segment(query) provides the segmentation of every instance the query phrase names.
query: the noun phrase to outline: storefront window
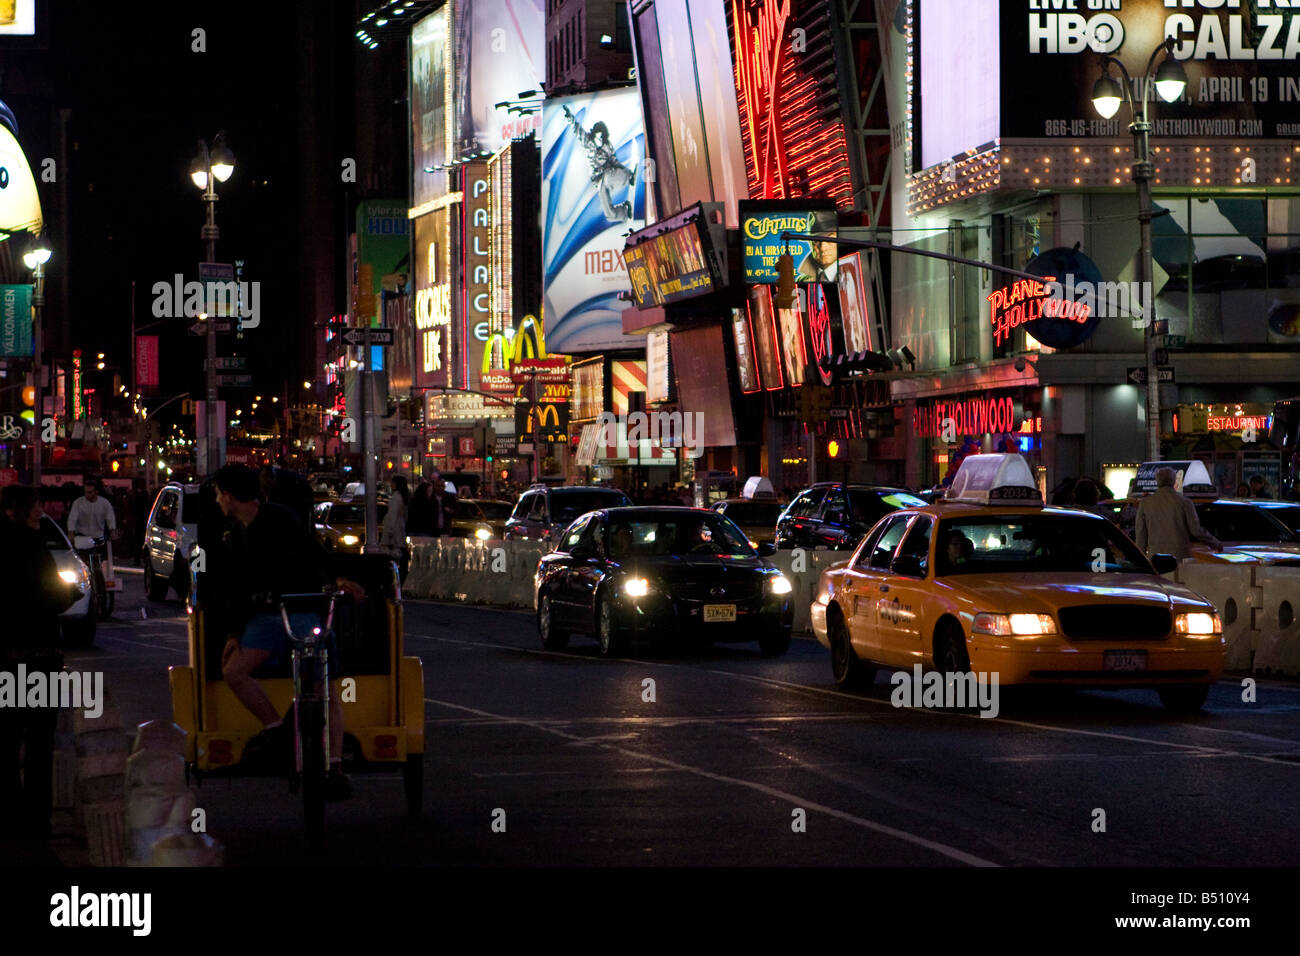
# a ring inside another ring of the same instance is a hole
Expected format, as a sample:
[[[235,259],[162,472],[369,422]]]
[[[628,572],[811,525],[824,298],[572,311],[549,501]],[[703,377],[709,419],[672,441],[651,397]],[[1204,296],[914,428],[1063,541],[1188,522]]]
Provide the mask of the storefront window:
[[[1168,277],[1157,289],[1157,320],[1166,324],[1173,347],[1267,344],[1295,344],[1300,341],[1300,200],[1292,197],[1248,198],[1209,196],[1179,197],[1156,197],[1157,218],[1153,222],[1153,258]]]

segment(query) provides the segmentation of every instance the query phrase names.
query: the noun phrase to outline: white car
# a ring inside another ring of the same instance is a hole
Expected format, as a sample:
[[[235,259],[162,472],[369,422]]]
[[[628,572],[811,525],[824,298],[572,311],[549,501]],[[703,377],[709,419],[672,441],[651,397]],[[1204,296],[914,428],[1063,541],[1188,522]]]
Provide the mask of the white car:
[[[74,604],[59,615],[60,624],[65,643],[86,646],[93,646],[96,625],[89,569],[72,547],[66,535],[54,520],[48,516],[43,516],[41,520],[42,530],[46,546],[54,560],[61,580],[68,584],[76,584],[81,592],[81,596]]]
[[[145,531],[143,576],[146,592],[150,601],[164,601],[170,588],[183,600],[188,596],[190,585],[189,556],[197,543],[200,506],[200,486],[196,484],[183,484],[172,482],[164,486],[159,492],[148,517]]]

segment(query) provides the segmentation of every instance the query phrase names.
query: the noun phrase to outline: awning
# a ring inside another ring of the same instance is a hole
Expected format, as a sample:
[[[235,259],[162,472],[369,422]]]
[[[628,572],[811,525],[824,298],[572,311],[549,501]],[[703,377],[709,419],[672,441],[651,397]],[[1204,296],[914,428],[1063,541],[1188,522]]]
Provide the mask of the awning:
[[[604,435],[605,426],[595,423],[583,425],[576,460],[577,466],[614,465],[671,466],[677,462],[675,449],[662,447],[656,439],[642,439],[632,443],[628,443],[626,422],[618,422],[612,427],[613,435]],[[605,442],[607,438],[614,438],[612,443]]]

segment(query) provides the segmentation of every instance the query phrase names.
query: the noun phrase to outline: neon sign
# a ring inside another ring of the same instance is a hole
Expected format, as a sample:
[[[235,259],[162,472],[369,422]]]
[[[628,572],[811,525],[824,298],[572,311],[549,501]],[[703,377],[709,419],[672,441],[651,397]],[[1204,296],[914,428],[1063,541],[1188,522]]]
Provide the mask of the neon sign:
[[[853,193],[843,122],[825,117],[828,97],[838,98],[838,82],[831,58],[817,52],[827,49],[833,40],[826,5],[796,0],[729,0],[728,6],[736,88],[741,115],[747,177],[752,198],[826,197],[845,207],[851,206]]]
[[[1049,296],[1045,284],[1055,282],[1055,276],[1046,276],[1043,281],[1020,280],[993,292],[986,297],[990,307],[990,318],[994,333],[994,345],[1001,345],[1013,330],[1021,325],[1045,318],[1065,319],[1082,324],[1087,323],[1092,313],[1088,303]]]

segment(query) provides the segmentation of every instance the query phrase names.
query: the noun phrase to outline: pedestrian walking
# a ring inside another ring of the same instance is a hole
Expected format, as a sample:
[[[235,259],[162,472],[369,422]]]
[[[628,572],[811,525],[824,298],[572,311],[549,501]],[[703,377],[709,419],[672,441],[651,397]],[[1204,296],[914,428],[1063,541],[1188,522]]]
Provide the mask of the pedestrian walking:
[[[63,583],[45,542],[40,523],[43,514],[35,487],[10,484],[0,494],[0,606],[5,607],[5,619],[0,631],[0,678],[25,693],[16,676],[21,665],[28,674],[61,672],[64,662],[56,647],[60,631],[57,616],[81,596],[76,586]],[[57,723],[57,701],[47,701],[45,706],[0,706],[0,838],[42,841],[49,837],[52,806],[53,737]],[[20,749],[23,753],[20,773]]]
[[[399,475],[392,478],[392,494],[388,496],[387,508],[380,532],[380,548],[398,561],[401,580],[405,581],[409,560],[409,550],[406,543],[407,525],[407,518],[411,494],[407,480],[404,476]]]
[[[1173,469],[1165,467],[1156,471],[1157,491],[1143,500],[1138,506],[1136,522],[1136,544],[1149,556],[1158,553],[1172,554],[1181,561],[1189,556],[1191,540],[1196,539],[1205,542],[1216,550],[1221,550],[1222,543],[1202,527],[1191,500],[1175,490],[1176,475]]]

